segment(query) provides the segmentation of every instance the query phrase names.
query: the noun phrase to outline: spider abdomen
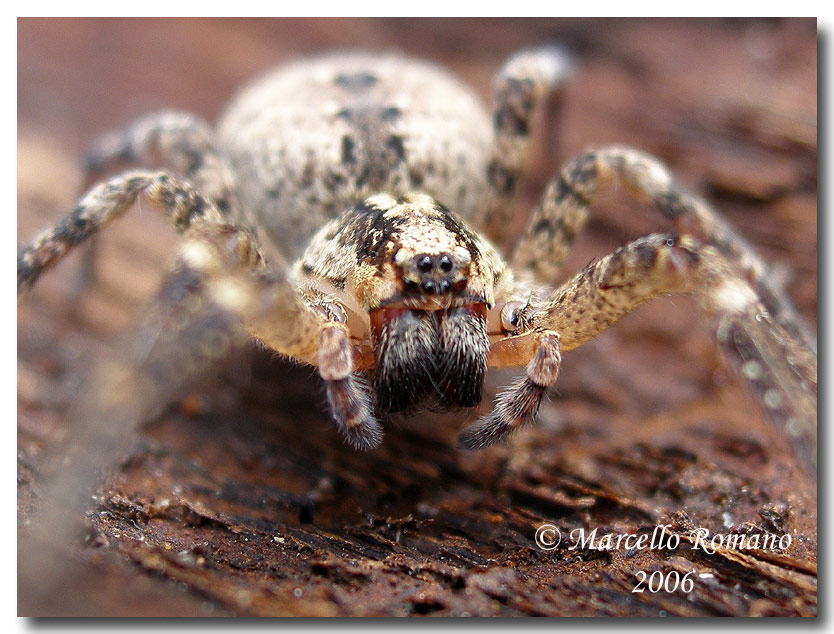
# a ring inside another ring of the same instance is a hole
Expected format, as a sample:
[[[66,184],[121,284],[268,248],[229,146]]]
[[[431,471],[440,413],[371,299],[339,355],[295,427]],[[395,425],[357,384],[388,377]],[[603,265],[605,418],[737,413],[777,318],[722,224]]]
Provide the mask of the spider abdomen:
[[[278,69],[244,91],[228,110],[219,127],[220,145],[238,176],[242,201],[256,216],[273,241],[290,257],[295,258],[317,229],[360,200],[382,190],[396,197],[411,191],[425,191],[466,218],[471,218],[484,199],[489,151],[492,140],[490,118],[469,88],[435,65],[398,56],[338,53],[301,61]]]

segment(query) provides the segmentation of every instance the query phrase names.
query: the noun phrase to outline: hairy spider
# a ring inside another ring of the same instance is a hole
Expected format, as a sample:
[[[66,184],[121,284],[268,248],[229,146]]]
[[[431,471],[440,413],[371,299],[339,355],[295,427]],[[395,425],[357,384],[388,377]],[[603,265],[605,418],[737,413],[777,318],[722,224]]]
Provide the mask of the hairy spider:
[[[530,146],[532,115],[539,104],[557,97],[571,65],[559,48],[539,47],[512,55],[499,73],[492,117],[459,81],[430,64],[392,55],[333,54],[284,66],[246,89],[229,108],[216,131],[190,114],[163,111],[103,139],[91,153],[89,167],[98,171],[124,160],[166,160],[173,170],[126,172],[92,187],[68,216],[18,251],[18,290],[24,290],[77,245],[128,210],[140,198],[166,214],[183,234],[176,264],[130,351],[103,363],[80,411],[90,419],[108,419],[110,427],[139,418],[250,335],[275,352],[317,367],[325,383],[330,412],[343,436],[357,449],[371,449],[382,441],[381,417],[425,405],[471,408],[480,402],[487,367],[525,366],[524,375],[497,397],[493,410],[459,435],[461,448],[486,448],[533,420],[546,391],[557,381],[563,353],[584,344],[644,301],[668,293],[693,293],[712,334],[771,416],[799,447],[803,462],[816,465],[816,356],[789,303],[769,282],[763,261],[703,201],[679,189],[662,164],[642,152],[624,147],[599,147],[582,152],[552,179],[514,250],[505,258],[513,219],[509,211]],[[601,186],[613,180],[657,208],[678,232],[647,235],[590,264],[563,285],[552,286]],[[254,227],[282,254],[267,264]]]

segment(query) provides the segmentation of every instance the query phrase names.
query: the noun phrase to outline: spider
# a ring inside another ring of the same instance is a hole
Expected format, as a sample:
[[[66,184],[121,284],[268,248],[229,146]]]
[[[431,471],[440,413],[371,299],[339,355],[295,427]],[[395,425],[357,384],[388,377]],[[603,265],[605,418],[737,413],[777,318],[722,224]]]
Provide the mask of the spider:
[[[661,162],[638,150],[619,146],[592,148],[575,157],[551,180],[514,247],[515,221],[510,211],[531,142],[534,112],[545,103],[558,103],[572,64],[562,49],[543,45],[511,55],[498,74],[491,117],[466,86],[437,66],[395,55],[336,53],[292,63],[249,86],[231,105],[215,130],[190,114],[162,111],[102,139],[93,149],[87,167],[103,171],[122,161],[165,161],[172,170],[127,171],[93,186],[62,221],[18,251],[18,289],[23,292],[65,255],[140,201],[166,214],[183,236],[176,262],[158,294],[155,308],[127,352],[103,362],[81,407],[81,418],[133,422],[250,337],[282,355],[319,368],[333,421],[348,443],[358,449],[372,449],[383,441],[381,418],[420,407],[471,408],[480,403],[488,367],[524,366],[524,374],[497,397],[492,411],[460,432],[460,448],[487,448],[534,420],[543,397],[558,378],[563,353],[586,343],[640,304],[661,294],[692,293],[713,336],[779,426],[798,446],[802,461],[816,465],[816,355],[787,299],[769,283],[765,264],[704,201],[680,189]],[[598,191],[611,180],[655,207],[677,230],[641,237],[590,264],[562,285],[554,286],[573,241],[586,222]],[[263,241],[279,253],[267,259]]]

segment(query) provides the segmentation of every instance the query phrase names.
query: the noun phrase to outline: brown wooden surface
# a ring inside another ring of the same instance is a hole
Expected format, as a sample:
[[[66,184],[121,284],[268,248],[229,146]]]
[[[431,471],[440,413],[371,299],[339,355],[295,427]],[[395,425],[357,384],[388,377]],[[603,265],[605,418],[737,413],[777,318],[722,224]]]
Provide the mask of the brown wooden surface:
[[[816,493],[783,440],[772,433],[750,397],[723,366],[697,321],[690,299],[677,297],[645,305],[611,331],[565,358],[561,379],[537,426],[519,433],[508,446],[473,454],[454,450],[455,434],[476,415],[420,415],[388,424],[384,446],[363,455],[343,446],[327,419],[321,385],[314,373],[252,350],[144,426],[95,507],[87,545],[78,544],[67,590],[44,604],[20,596],[23,614],[296,615],[811,615],[816,613]],[[628,143],[663,157],[686,186],[708,197],[780,272],[803,317],[816,325],[816,26],[814,21],[282,20],[19,20],[18,239],[26,240],[70,207],[82,188],[78,157],[95,136],[158,107],[177,107],[214,120],[237,87],[274,64],[302,54],[333,48],[398,48],[446,64],[489,98],[489,81],[504,57],[515,49],[550,39],[564,40],[580,54],[580,71],[569,89],[559,157],[537,161],[532,182],[540,187],[563,158],[592,143]],[[176,241],[171,230],[148,215],[136,213],[102,239],[101,280],[74,305],[70,299],[80,260],[71,257],[18,305],[18,485],[21,531],[25,529],[44,477],[57,468],[46,452],[66,434],[65,412],[85,370],[126,331],[154,288]],[[781,554],[721,552],[710,555],[689,549],[602,552],[537,549],[533,533],[543,524],[635,533],[664,522],[683,535],[693,526],[721,533],[760,531],[791,534],[792,546]],[[655,215],[612,198],[598,212],[570,261],[573,270],[634,237],[663,227]],[[637,570],[687,571],[698,570],[693,592],[633,594]],[[491,389],[507,383],[513,373],[495,372],[487,380]]]

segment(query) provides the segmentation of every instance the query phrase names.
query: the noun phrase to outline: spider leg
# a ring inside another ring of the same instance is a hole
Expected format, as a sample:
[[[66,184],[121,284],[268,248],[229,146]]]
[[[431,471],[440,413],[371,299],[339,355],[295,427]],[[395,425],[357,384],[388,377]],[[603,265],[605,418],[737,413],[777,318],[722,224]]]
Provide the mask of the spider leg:
[[[483,417],[460,433],[458,439],[458,446],[467,449],[479,449],[487,447],[505,438],[511,433],[534,419],[548,388],[556,382],[561,364],[561,352],[558,332],[545,330],[536,334],[533,339],[535,348],[533,356],[525,368],[525,375],[515,382],[510,388],[498,395],[494,408],[491,413]]]
[[[693,256],[686,247],[680,247],[678,238],[670,235],[651,235],[635,241],[589,266],[560,288],[541,304],[519,304],[514,320],[519,326],[519,335],[494,344],[490,352],[490,366],[505,366],[527,364],[525,376],[498,397],[492,412],[462,432],[459,438],[460,446],[471,449],[486,447],[497,442],[533,419],[547,390],[557,379],[562,352],[575,348],[600,333],[638,305],[659,294],[689,291],[689,277],[680,273],[680,267],[686,267]]]
[[[531,146],[530,130],[534,114],[540,105],[548,106],[548,117],[557,121],[563,100],[563,87],[572,71],[572,61],[564,49],[550,45],[524,50],[512,55],[504,64],[498,75],[494,92],[494,139],[487,174],[490,191],[489,204],[484,207],[483,216],[474,220],[498,244],[504,243],[513,219],[513,201]],[[551,143],[547,151],[554,149]]]
[[[794,445],[803,465],[816,469],[816,442],[817,387],[815,354],[802,346],[774,319],[757,291],[718,245],[704,243],[689,235],[653,234],[634,241],[587,267],[559,288],[541,304],[522,306],[514,320],[520,324],[520,335],[495,344],[491,353],[492,365],[518,365],[531,356],[541,332],[558,332],[562,351],[572,350],[593,338],[640,304],[661,294],[692,292],[717,343],[760,400],[770,420]]]
[[[702,287],[697,294],[702,308],[708,319],[709,328],[725,357],[752,390],[776,430],[792,444],[801,464],[815,475],[817,468],[817,358],[814,352],[798,344],[795,338],[770,313],[760,301],[750,301],[743,310],[727,310],[722,293],[706,292]],[[724,292],[735,293],[734,289],[725,287]],[[743,282],[738,277],[736,283]]]
[[[111,132],[97,139],[86,154],[84,164],[87,185],[91,185],[99,180],[102,175],[128,163],[146,166],[152,165],[170,169],[192,185],[204,197],[211,201],[226,220],[239,226],[244,224],[251,229],[254,225],[245,214],[245,208],[237,201],[232,171],[216,148],[214,132],[207,123],[189,113],[166,110],[154,113],[140,119],[125,129]],[[78,283],[72,294],[74,302],[95,282],[99,248],[97,237],[93,236],[86,244]]]
[[[235,198],[234,178],[231,169],[216,148],[214,132],[207,123],[189,113],[168,110],[154,113],[140,119],[125,129],[108,133],[100,138],[92,145],[85,158],[85,169],[91,178],[127,161],[144,165],[157,165],[170,168],[189,182],[216,206],[225,217],[239,224],[240,207]]]
[[[245,209],[237,202],[232,171],[216,148],[214,132],[207,123],[189,113],[166,110],[150,114],[135,122],[125,129],[108,133],[96,140],[86,154],[84,162],[85,180],[88,186],[99,180],[101,176],[128,162],[146,166],[157,165],[162,168],[170,168],[189,182],[205,197],[211,200],[224,217],[238,225],[245,222],[249,228],[253,226],[243,214]],[[83,256],[80,278],[72,295],[75,300],[95,282],[99,248],[97,237],[92,237],[87,243]]]
[[[533,330],[546,328],[560,333],[562,349],[566,351],[576,348],[598,335],[640,304],[662,294],[691,292],[696,285],[695,272],[700,261],[719,257],[713,248],[708,249],[691,237],[668,234],[652,234],[636,240],[597,261],[593,262],[559,288],[537,310],[530,306],[522,309],[521,321],[529,323]]]
[[[190,235],[197,231],[205,232],[211,228],[229,230],[221,213],[214,204],[189,185],[176,181],[168,172],[133,172],[118,176],[91,189],[74,210],[58,224],[44,232],[18,252],[18,292],[32,286],[43,272],[54,265],[76,245],[82,242],[130,209],[140,196],[168,215],[177,227]],[[273,350],[324,368],[324,374],[337,374],[328,384],[328,393],[334,417],[342,430],[354,446],[369,448],[378,444],[381,439],[379,424],[369,412],[368,400],[357,378],[343,366],[331,361],[326,351],[339,354],[339,346],[319,348],[320,344],[330,342],[320,341],[319,331],[323,322],[322,312],[307,305],[294,287],[284,282],[285,293],[284,302],[261,318],[254,315],[246,318],[246,329]],[[249,251],[243,255],[251,260],[250,269],[263,265],[263,259],[254,237],[247,231],[235,229],[241,248]],[[217,260],[189,243],[184,244],[183,256],[201,257],[207,261]],[[329,369],[334,363],[340,370]]]
[[[612,146],[586,150],[565,166],[559,175],[550,182],[514,252],[513,265],[515,270],[530,272],[539,283],[550,284],[557,278],[573,242],[589,217],[589,209],[602,185],[616,179],[637,198],[650,203],[666,218],[674,223],[678,231],[715,246],[723,257],[735,267],[753,287],[773,319],[795,338],[813,349],[815,343],[790,301],[781,290],[769,282],[768,268],[751,247],[703,200],[681,190],[665,167],[657,159],[628,147]]]
[[[185,230],[195,221],[217,224],[226,223],[223,215],[213,202],[201,194],[189,184],[179,181],[168,172],[137,171],[124,173],[91,188],[72,211],[57,224],[41,233],[35,239],[18,250],[18,293],[32,286],[41,274],[56,264],[76,246],[89,239],[105,226],[125,213],[141,198],[167,215],[179,230]]]
[[[382,443],[382,426],[373,414],[374,409],[368,385],[354,372],[353,351],[348,331],[343,324],[332,322],[322,327],[319,339],[319,371],[325,382],[328,403],[331,414],[344,438],[356,449],[365,450],[375,448]]]

